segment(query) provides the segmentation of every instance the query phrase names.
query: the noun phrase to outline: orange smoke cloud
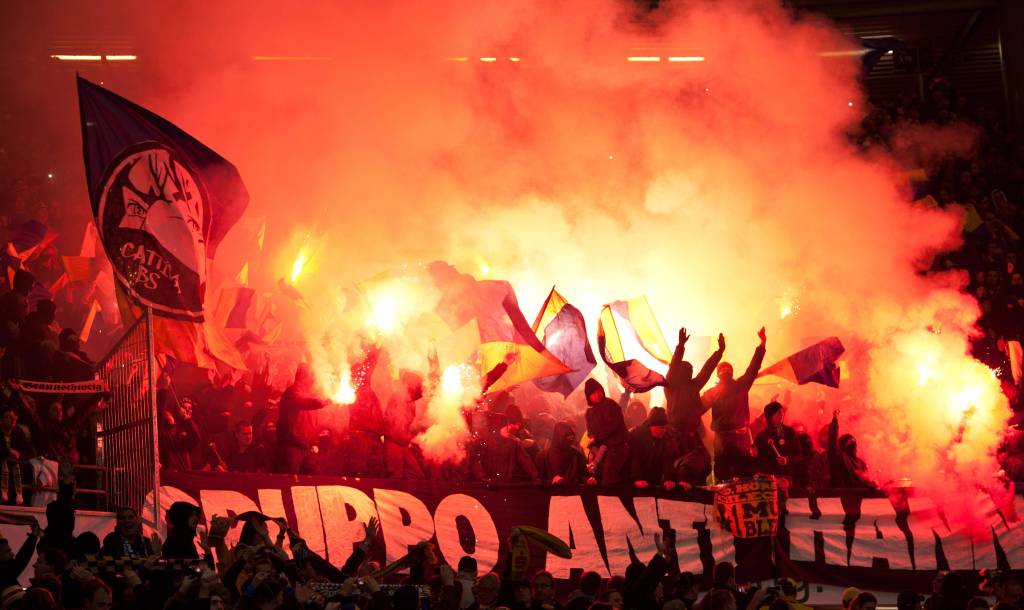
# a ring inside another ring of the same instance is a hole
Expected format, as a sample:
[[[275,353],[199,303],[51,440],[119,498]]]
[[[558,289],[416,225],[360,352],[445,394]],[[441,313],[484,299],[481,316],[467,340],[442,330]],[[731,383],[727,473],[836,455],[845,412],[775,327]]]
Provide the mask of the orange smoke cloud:
[[[979,309],[956,275],[923,275],[934,255],[959,243],[957,213],[911,207],[896,161],[880,153],[862,154],[845,137],[862,120],[857,59],[825,53],[856,46],[822,20],[794,17],[772,1],[663,2],[653,13],[616,0],[519,1],[471,4],[441,0],[432,3],[378,2],[371,11],[343,4],[238,11],[219,3],[201,8],[207,38],[235,52],[233,59],[210,63],[198,50],[174,45],[174,60],[149,57],[160,82],[178,82],[182,61],[196,63],[187,88],[162,95],[123,91],[187,127],[239,166],[253,197],[251,213],[270,216],[268,243],[288,250],[285,263],[261,269],[267,283],[291,273],[296,251],[287,241],[300,222],[326,235],[315,266],[303,266],[301,289],[310,306],[296,335],[306,339],[325,392],[337,393],[359,333],[386,344],[396,367],[427,371],[426,344],[443,336],[425,321],[436,294],[378,301],[378,310],[350,318],[344,287],[404,264],[438,259],[511,281],[529,318],[552,285],[581,309],[593,331],[601,303],[645,293],[669,336],[684,323],[694,335],[727,334],[727,359],[745,364],[761,324],[769,329],[769,363],[799,349],[811,338],[838,335],[849,348],[850,378],[841,391],[822,394],[830,409],[846,397],[842,429],[855,435],[879,482],[906,476],[926,487],[985,485],[997,470],[993,453],[1009,410],[991,374],[966,354]],[[426,409],[436,430],[455,429],[455,401]],[[459,431],[438,442],[428,434],[419,438],[428,453],[456,450]],[[248,252],[225,245],[217,267],[238,269]],[[321,61],[252,62],[252,55],[327,57]],[[934,159],[937,152],[907,145],[910,158]],[[792,412],[814,426],[824,423],[821,412]],[[143,24],[157,49],[166,33]],[[138,23],[162,24],[158,9]],[[819,388],[799,388],[794,394],[814,397]],[[704,57],[704,61],[667,61],[669,57]],[[630,56],[659,57],[659,61],[626,61]],[[174,22],[191,19],[175,6]],[[929,141],[917,131],[909,141]]]

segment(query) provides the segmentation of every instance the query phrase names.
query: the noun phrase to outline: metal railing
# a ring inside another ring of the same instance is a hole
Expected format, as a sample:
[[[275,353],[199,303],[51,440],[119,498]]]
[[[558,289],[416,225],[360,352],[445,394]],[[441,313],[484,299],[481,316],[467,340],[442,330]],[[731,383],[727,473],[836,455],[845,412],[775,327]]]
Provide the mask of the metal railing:
[[[107,406],[99,412],[97,431],[97,464],[105,471],[108,509],[114,509],[121,506],[130,506],[141,512],[146,507],[147,494],[158,499],[159,467],[156,419],[156,377],[152,330],[152,313],[147,307],[146,314],[129,327],[123,336],[97,367],[98,377],[107,383],[109,394],[106,400]],[[153,507],[154,515],[159,515],[159,504]]]

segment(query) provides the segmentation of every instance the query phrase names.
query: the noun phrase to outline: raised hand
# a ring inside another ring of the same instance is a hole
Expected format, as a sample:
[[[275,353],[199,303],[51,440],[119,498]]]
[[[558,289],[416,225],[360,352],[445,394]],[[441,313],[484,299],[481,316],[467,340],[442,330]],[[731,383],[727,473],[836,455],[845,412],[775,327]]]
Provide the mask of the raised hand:
[[[689,338],[689,336],[685,328],[686,327],[680,327],[678,335],[678,342],[681,344],[685,344]]]
[[[656,532],[654,535],[654,539],[658,554],[662,556],[662,557],[666,557],[667,553],[666,545],[664,543],[660,532]]]
[[[377,517],[370,517],[364,527],[364,543],[371,544],[377,538],[378,534],[379,523]]]
[[[761,327],[757,334],[763,347],[766,343],[766,331],[764,327]]]
[[[719,351],[724,351],[726,346],[724,336],[722,333],[719,333],[718,338],[718,347]]]

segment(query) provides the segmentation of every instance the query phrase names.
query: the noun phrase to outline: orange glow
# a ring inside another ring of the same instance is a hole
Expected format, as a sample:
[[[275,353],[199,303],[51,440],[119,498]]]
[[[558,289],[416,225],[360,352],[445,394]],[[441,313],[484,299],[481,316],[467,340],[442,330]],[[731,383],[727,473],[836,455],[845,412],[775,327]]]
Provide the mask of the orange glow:
[[[333,397],[334,402],[340,404],[352,404],[355,400],[355,390],[352,385],[351,380],[351,374],[350,370],[346,369],[341,374],[338,384],[338,388]]]
[[[290,277],[290,282],[294,284],[301,275],[302,274],[308,260],[308,252],[304,247],[298,253],[292,265]]]

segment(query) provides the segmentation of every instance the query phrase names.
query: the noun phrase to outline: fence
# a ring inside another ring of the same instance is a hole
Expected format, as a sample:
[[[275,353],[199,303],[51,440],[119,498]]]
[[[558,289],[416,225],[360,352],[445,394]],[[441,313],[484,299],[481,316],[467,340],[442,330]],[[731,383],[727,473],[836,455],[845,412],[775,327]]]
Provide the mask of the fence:
[[[97,435],[97,462],[106,468],[110,508],[129,506],[148,512],[147,495],[157,496],[154,492],[159,486],[159,472],[155,399],[155,385],[156,375],[152,336],[152,313],[148,308],[146,314],[133,324],[98,367],[98,376],[107,383],[109,394],[106,408],[100,412]],[[151,508],[153,515],[159,515],[159,504]]]

